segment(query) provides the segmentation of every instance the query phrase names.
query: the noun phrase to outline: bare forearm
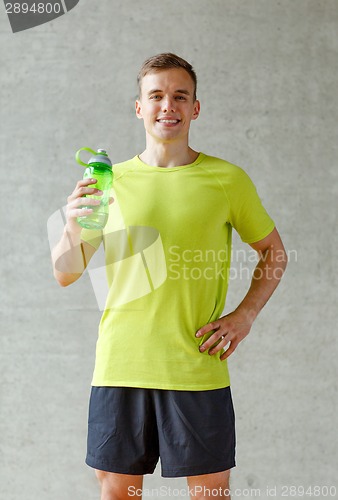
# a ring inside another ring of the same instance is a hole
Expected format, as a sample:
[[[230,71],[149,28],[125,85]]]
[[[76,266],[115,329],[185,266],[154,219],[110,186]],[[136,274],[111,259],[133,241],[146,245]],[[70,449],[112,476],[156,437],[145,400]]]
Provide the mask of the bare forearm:
[[[69,233],[65,227],[65,229],[59,242],[53,250],[52,255],[53,269],[55,278],[61,286],[66,286],[77,280],[82,274],[85,268],[83,250],[81,243],[80,233]]]
[[[59,242],[54,248],[52,252],[52,259],[54,275],[58,283],[62,286],[66,286],[77,280],[82,274],[92,256],[97,249],[86,242],[81,242],[81,235],[82,229],[77,220],[78,216],[88,215],[93,211],[94,206],[100,204],[100,200],[92,198],[86,197],[85,202],[86,207],[83,207],[84,203],[84,197],[88,195],[102,195],[101,191],[95,188],[91,188],[90,185],[95,184],[97,180],[90,178],[79,180],[71,195],[67,198],[66,215],[67,220],[63,234]],[[113,198],[111,198],[109,203],[113,203]],[[89,209],[88,205],[93,207]]]
[[[220,359],[224,360],[232,354],[239,344],[249,333],[253,323],[258,314],[269,299],[278,285],[284,273],[287,263],[287,257],[284,247],[277,230],[275,229],[264,239],[251,245],[259,254],[261,257],[254,271],[250,287],[246,295],[236,310],[217,320],[205,325],[196,332],[196,336],[200,337],[213,330],[214,332],[199,348],[201,352],[208,351],[212,356],[228,346],[224,353],[221,354]]]
[[[243,300],[236,309],[237,312],[245,313],[253,321],[267,302],[277,287],[284,273],[287,263],[287,256],[283,247],[278,249],[270,248],[263,254],[254,271],[250,287],[246,295]]]

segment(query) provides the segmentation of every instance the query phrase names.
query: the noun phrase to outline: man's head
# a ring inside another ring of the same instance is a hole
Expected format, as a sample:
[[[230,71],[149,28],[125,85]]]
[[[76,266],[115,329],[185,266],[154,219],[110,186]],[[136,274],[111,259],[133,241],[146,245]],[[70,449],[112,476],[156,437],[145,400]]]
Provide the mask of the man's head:
[[[155,56],[145,61],[138,76],[139,89],[140,95],[135,104],[136,116],[143,121],[147,136],[147,141],[152,141],[164,143],[171,143],[180,141],[181,147],[188,144],[188,138],[191,121],[198,118],[200,110],[200,104],[196,97],[196,76],[190,64],[174,54],[167,53]]]
[[[197,79],[196,74],[191,64],[186,61],[180,57],[172,53],[162,53],[157,55],[156,55],[149,58],[144,62],[140,70],[137,78],[139,93],[139,97],[141,97],[141,93],[142,79],[149,73],[178,68],[184,69],[190,76],[193,82],[194,86],[194,96],[193,94],[194,102],[197,98]]]

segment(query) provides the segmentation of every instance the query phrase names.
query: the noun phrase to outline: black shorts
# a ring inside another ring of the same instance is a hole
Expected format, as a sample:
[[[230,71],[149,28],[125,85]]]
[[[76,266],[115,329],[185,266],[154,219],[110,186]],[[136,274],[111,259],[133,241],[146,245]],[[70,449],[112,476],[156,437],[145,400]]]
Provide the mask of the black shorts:
[[[235,418],[230,387],[206,391],[184,391],[115,387],[92,387],[89,407],[87,452],[86,463],[93,468],[105,471],[126,474],[141,475],[153,473],[160,456],[162,477],[178,477],[198,475],[218,472],[235,467]]]

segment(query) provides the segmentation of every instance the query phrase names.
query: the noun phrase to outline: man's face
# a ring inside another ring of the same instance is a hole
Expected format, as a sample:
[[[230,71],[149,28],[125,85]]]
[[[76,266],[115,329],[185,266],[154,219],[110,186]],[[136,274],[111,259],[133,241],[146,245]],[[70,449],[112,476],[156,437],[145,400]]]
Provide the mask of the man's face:
[[[136,102],[136,114],[139,119],[143,119],[146,132],[154,139],[159,142],[171,142],[184,139],[187,139],[189,131],[191,120],[195,120],[199,116],[200,106],[199,101],[194,99],[194,84],[188,72],[181,68],[175,68],[148,73],[143,78],[141,84],[141,96]]]

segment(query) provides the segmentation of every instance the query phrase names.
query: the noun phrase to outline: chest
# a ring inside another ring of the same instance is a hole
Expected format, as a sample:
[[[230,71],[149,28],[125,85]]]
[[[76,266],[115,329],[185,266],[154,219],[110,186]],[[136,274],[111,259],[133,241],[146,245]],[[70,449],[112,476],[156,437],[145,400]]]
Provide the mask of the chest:
[[[178,176],[177,172],[173,173],[135,175],[131,178],[126,178],[115,184],[115,191],[116,197],[125,225],[136,225],[151,226],[168,231],[174,231],[181,227],[188,229],[204,226],[218,227],[228,222],[229,208],[226,196],[220,184],[212,178],[200,176],[190,171]]]

